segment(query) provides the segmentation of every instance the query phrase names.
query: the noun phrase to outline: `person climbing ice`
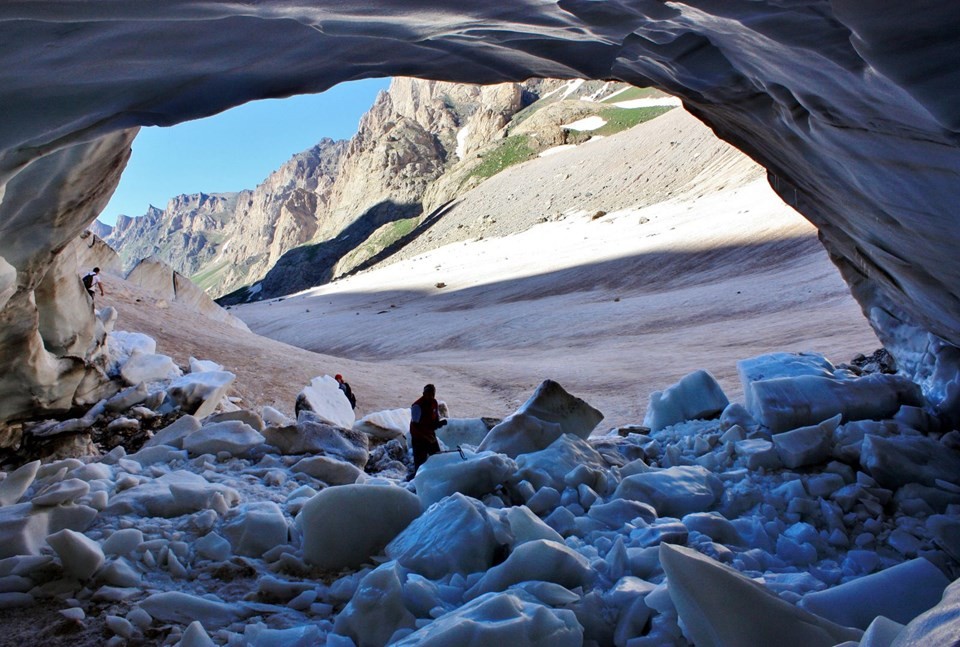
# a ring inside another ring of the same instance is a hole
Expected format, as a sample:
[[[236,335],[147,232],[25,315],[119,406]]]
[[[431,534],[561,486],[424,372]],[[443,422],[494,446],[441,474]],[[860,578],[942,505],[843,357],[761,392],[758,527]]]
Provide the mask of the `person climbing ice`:
[[[104,297],[104,291],[102,285],[102,280],[100,276],[100,267],[94,267],[93,270],[82,277],[82,281],[85,288],[92,299],[95,297],[95,289],[99,288],[100,295]]]

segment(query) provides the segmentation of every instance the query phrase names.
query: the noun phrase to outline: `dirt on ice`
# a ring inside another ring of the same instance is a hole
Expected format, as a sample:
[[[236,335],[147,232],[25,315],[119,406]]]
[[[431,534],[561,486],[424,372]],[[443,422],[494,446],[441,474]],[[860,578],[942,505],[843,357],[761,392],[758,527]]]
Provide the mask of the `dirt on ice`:
[[[198,318],[194,312],[156,300],[117,279],[108,281],[102,303],[120,310],[117,328],[144,332],[158,339],[158,350],[186,365],[189,356],[215,360],[237,374],[235,392],[247,407],[271,405],[291,415],[297,393],[316,375],[342,373],[358,395],[358,414],[410,405],[426,382],[434,382],[454,417],[504,416],[514,411],[544,379],[551,378],[600,409],[607,416],[600,428],[642,422],[650,392],[668,387],[688,373],[703,367],[717,378],[732,401],[741,397],[736,360],[774,351],[817,351],[840,363],[880,345],[817,239],[815,228],[784,203],[768,188],[763,170],[679,109],[630,131],[511,168],[470,192],[412,249],[425,251],[300,294],[231,309],[262,337]],[[592,188],[609,196],[607,202],[594,198]]]

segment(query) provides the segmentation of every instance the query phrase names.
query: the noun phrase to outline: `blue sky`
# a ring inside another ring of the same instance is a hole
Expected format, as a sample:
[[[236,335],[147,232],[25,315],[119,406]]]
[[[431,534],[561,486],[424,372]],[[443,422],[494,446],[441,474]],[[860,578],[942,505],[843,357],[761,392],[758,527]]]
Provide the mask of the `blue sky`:
[[[294,154],[307,149],[324,137],[347,139],[356,132],[360,117],[372,104],[378,91],[387,89],[390,79],[371,79],[338,85],[325,93],[249,103],[209,118],[185,123],[170,128],[144,127],[132,144],[132,156],[113,197],[99,217],[102,222],[113,225],[118,215],[141,216],[151,204],[163,209],[170,198],[180,194],[222,192],[252,189]]]

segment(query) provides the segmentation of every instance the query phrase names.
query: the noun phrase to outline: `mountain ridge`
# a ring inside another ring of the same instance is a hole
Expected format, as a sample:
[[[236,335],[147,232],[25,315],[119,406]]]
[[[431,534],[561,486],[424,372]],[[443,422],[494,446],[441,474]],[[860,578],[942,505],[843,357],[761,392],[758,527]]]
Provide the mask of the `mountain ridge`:
[[[565,123],[612,109],[601,101],[630,88],[622,84],[534,79],[527,82],[482,86],[396,78],[361,118],[357,133],[349,140],[324,139],[309,149],[296,154],[253,189],[232,193],[205,193],[175,196],[162,211],[152,206],[144,216],[118,218],[116,227],[99,235],[118,250],[127,269],[146,256],[156,256],[190,278],[224,305],[274,296],[321,284],[372,262],[451,201],[510,166],[552,146],[585,142],[591,134],[564,127]],[[519,155],[509,147],[522,142]]]

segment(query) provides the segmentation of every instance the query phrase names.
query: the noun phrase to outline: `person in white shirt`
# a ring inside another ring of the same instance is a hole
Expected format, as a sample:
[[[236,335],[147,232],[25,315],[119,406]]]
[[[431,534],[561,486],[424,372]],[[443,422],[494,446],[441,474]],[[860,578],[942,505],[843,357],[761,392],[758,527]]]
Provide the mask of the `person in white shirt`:
[[[100,295],[104,297],[104,291],[102,285],[102,280],[99,274],[100,272],[100,267],[96,267],[82,278],[83,284],[91,298],[93,299],[95,295],[95,289],[99,288]]]

